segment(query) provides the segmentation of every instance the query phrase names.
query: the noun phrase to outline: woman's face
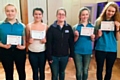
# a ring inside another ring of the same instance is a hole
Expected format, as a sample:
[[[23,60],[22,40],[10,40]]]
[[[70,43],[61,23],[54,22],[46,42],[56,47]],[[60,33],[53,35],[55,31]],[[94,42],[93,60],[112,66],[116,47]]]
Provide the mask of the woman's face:
[[[114,7],[110,6],[109,6],[106,11],[106,17],[107,19],[111,19],[115,14],[116,10]]]
[[[89,11],[87,10],[83,10],[80,15],[80,17],[79,15],[80,21],[84,22],[88,22],[89,16]]]
[[[34,15],[33,16],[35,21],[41,21],[43,16],[42,12],[38,10],[35,10]]]
[[[59,10],[57,13],[57,20],[61,22],[64,21],[65,21],[66,15],[64,10]]]
[[[10,20],[15,19],[17,12],[14,6],[6,6],[5,11],[7,18],[8,19]]]

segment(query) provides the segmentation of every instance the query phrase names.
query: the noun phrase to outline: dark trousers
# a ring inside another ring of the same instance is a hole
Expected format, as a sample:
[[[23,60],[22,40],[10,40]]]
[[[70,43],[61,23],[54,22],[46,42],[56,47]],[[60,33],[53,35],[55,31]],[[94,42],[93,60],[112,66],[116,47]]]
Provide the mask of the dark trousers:
[[[34,52],[28,51],[29,55],[29,60],[32,68],[33,74],[33,80],[45,80],[45,66],[46,62],[45,51],[44,52],[40,52],[36,53]],[[40,73],[40,78],[39,76]]]
[[[100,51],[96,50],[95,52],[95,56],[97,65],[97,80],[103,80],[102,71],[103,73],[103,68],[105,60],[106,60],[106,73],[104,79],[105,80],[111,80],[112,69],[117,56],[117,53],[115,52],[108,52]]]
[[[26,50],[20,50],[15,48],[9,49],[3,49],[2,47],[0,54],[1,61],[5,72],[6,80],[14,80],[13,77],[14,63],[15,61],[15,63],[19,77],[19,80],[26,80],[25,66],[26,56]]]

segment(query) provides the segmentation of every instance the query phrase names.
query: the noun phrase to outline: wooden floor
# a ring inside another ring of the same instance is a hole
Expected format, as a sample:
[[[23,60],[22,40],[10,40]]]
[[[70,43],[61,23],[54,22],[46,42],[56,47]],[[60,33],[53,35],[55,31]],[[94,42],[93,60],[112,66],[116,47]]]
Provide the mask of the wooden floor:
[[[65,80],[76,80],[75,77],[75,69],[73,61],[69,61],[67,67],[66,71],[66,75]],[[88,80],[96,80],[96,65],[94,57],[93,56],[90,64],[89,73],[89,75]],[[113,70],[112,79],[110,80],[120,80],[120,59],[117,59],[114,66]],[[29,63],[29,61],[27,58],[26,65],[26,77],[27,79],[25,80],[32,80],[32,72],[31,67]],[[46,78],[45,76],[46,79],[44,80],[51,80],[50,77],[51,79],[51,74],[50,69],[48,63],[46,63],[46,67],[45,72]],[[5,80],[4,70],[3,69],[1,63],[0,64],[0,80]],[[18,80],[18,75],[15,67],[14,69],[14,80]]]

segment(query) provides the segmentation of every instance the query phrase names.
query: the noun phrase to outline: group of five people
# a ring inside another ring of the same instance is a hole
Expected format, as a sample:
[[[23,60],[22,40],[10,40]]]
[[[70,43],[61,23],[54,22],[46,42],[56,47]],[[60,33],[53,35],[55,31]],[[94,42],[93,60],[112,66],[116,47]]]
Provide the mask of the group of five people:
[[[5,72],[6,80],[14,80],[13,78],[14,62],[19,76],[19,80],[26,80],[25,66],[26,56],[26,44],[28,44],[28,56],[33,73],[33,80],[45,80],[45,68],[46,60],[47,58],[51,69],[51,73],[52,75],[51,80],[64,80],[65,78],[65,71],[67,64],[69,60],[74,60],[76,72],[76,80],[87,80],[88,78],[88,71],[92,53],[93,47],[92,43],[95,42],[95,56],[97,67],[97,80],[103,80],[103,75],[102,75],[104,63],[106,59],[106,72],[104,80],[111,80],[112,69],[117,55],[117,39],[118,41],[120,35],[120,31],[119,12],[119,8],[117,4],[113,2],[109,2],[104,8],[101,14],[95,22],[95,25],[91,24],[89,20],[91,14],[89,9],[85,7],[83,7],[80,9],[78,17],[79,19],[78,23],[73,28],[68,24],[65,19],[67,14],[66,10],[63,8],[59,8],[56,13],[56,18],[57,18],[53,24],[52,23],[48,29],[47,25],[42,20],[43,16],[43,12],[42,8],[35,8],[33,9],[33,13],[34,21],[30,23],[25,27],[25,25],[17,20],[16,18],[17,10],[14,5],[10,4],[6,5],[5,7],[6,19],[2,22],[0,24],[0,58]],[[109,31],[101,30],[101,25],[102,21],[113,22],[114,24],[114,28],[116,28],[112,31]],[[9,36],[15,37],[16,36],[21,36],[21,44],[10,44],[10,41],[8,41]],[[94,33],[88,36],[81,35],[83,28],[94,28]],[[35,31],[37,35],[37,33],[41,33],[42,37],[38,39],[32,34],[34,33],[35,35]]]

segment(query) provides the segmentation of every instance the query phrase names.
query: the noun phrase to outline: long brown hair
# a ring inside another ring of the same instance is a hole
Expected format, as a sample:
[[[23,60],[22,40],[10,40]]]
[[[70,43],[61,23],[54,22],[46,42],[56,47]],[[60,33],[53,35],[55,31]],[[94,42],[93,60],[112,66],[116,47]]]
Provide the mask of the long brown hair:
[[[115,17],[115,21],[116,21],[120,22],[120,12],[117,12]]]
[[[106,20],[106,10],[109,9],[107,8],[111,6],[115,8],[116,10],[114,16],[111,18],[115,21],[116,21],[120,22],[120,18],[119,7],[115,2],[108,2],[102,11],[102,12],[98,18],[97,21],[98,21],[97,26],[99,26],[101,22],[102,21]]]
[[[81,7],[83,8],[80,8],[79,13],[78,17],[79,15],[79,22],[81,21],[81,17],[80,19],[81,13],[85,10],[87,10],[89,14],[89,18],[90,18],[90,12],[89,8],[85,7]],[[90,19],[88,19],[88,20],[89,20]]]

